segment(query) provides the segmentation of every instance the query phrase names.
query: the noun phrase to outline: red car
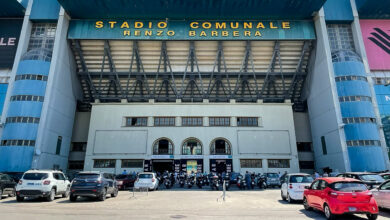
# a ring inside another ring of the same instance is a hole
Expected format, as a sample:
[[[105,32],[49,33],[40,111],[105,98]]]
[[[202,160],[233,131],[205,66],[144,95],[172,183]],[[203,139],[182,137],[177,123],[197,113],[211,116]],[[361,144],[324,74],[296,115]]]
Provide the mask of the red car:
[[[135,175],[129,174],[120,174],[122,175],[117,175],[115,179],[117,180],[118,189],[121,190],[125,190],[133,187],[137,177]]]
[[[327,219],[335,219],[337,215],[348,214],[366,214],[369,220],[375,220],[378,216],[378,207],[372,193],[368,190],[366,185],[362,182],[356,179],[336,177],[328,177],[326,178],[320,178],[315,180],[304,192],[303,205],[306,210],[316,209],[324,212]]]

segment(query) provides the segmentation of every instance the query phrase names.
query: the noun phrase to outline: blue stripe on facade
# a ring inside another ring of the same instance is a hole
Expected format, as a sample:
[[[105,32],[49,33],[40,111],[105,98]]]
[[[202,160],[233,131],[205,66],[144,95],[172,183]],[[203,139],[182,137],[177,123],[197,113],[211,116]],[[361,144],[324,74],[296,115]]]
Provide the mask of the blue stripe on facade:
[[[50,62],[35,60],[24,60],[19,63],[17,71],[17,75],[27,74],[31,74],[48,75],[50,70]]]
[[[338,96],[367,96],[371,97],[371,94],[368,82],[356,80],[351,80],[353,81],[343,81],[337,82],[337,86]]]
[[[0,115],[2,114],[5,100],[8,87],[8,84],[0,84]]]
[[[380,140],[379,134],[377,131],[377,124],[371,123],[359,123],[357,124],[346,124],[344,127],[346,138],[347,141],[354,140]]]
[[[13,95],[27,95],[44,96],[45,94],[46,86],[47,82],[46,81],[32,80],[19,80],[14,82],[14,88],[12,94]]]
[[[374,118],[376,117],[374,111],[374,109],[371,102],[365,101],[361,102],[340,102],[340,106],[342,115],[343,118],[350,117],[369,117]]]
[[[7,123],[4,128],[3,135],[3,140],[36,140],[37,133],[39,124],[31,123]]]
[[[363,147],[348,147],[348,151],[351,167],[351,171],[358,172],[362,171],[377,172],[386,170],[386,168],[382,149],[381,147],[373,146],[365,146]]]
[[[341,62],[333,63],[335,74],[335,76],[351,76],[349,75],[356,76],[366,76],[364,65],[362,63],[354,61],[350,61],[346,62]]]
[[[25,172],[25,171],[30,169],[31,167],[32,159],[34,152],[34,147],[11,146],[10,146],[2,146],[0,149],[1,160],[0,165],[0,172]]]
[[[9,106],[8,111],[7,117],[16,117],[20,116],[25,117],[40,117],[43,104],[43,102],[31,101],[12,101]]]

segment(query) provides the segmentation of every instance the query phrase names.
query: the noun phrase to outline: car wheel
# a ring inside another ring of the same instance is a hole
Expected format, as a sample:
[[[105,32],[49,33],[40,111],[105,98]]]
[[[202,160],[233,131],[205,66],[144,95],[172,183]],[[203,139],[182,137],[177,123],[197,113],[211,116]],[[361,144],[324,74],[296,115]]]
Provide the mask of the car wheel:
[[[107,194],[107,190],[104,188],[101,194],[98,198],[100,201],[104,201],[106,198]]]
[[[308,203],[307,199],[305,198],[307,197],[304,197],[303,202],[304,209],[308,211],[312,210],[312,209]]]
[[[326,203],[324,206],[324,211],[325,217],[329,220],[333,220],[335,219],[335,215],[333,214],[332,213],[328,205]]]
[[[77,196],[70,194],[69,199],[72,203],[73,202],[77,200]]]
[[[16,195],[16,189],[14,188],[12,193],[7,196],[9,197],[15,197]]]
[[[24,197],[16,196],[17,202],[21,202],[24,201]]]
[[[2,200],[3,191],[4,190],[0,189],[0,200]]]
[[[286,197],[284,196],[282,190],[281,193],[281,197],[283,201],[286,201]]]
[[[378,218],[378,214],[367,214],[367,218],[370,220],[376,220]]]
[[[287,195],[287,199],[288,203],[293,203],[294,201],[290,196],[288,192]]]
[[[54,188],[52,189],[51,190],[51,191],[49,195],[46,199],[48,200],[46,201],[53,201],[55,198],[56,192]]]
[[[67,198],[69,195],[70,191],[70,187],[68,186],[66,190],[62,195],[62,198]]]
[[[118,193],[118,189],[116,188],[115,187],[113,194],[112,192],[111,197],[117,197]]]

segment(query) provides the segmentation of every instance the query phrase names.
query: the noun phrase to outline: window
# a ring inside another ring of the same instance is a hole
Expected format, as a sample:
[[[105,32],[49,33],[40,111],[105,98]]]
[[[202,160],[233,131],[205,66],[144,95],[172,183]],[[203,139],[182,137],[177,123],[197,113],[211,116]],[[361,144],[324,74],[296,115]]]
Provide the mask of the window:
[[[56,148],[56,154],[59,155],[60,155],[61,151],[62,140],[62,136],[58,136]]]
[[[237,126],[258,126],[258,118],[256,117],[238,117],[237,120]]]
[[[175,126],[175,117],[154,117],[154,126]]]
[[[363,76],[337,76],[339,77],[335,77],[335,81],[337,82],[346,81],[354,81],[356,80],[363,81],[367,82],[367,78]]]
[[[54,43],[56,28],[56,24],[54,23],[36,23],[32,25],[32,30],[29,43],[28,50],[29,51],[33,49],[38,49],[43,48],[52,51],[53,47],[54,47]]]
[[[327,150],[325,137],[323,136],[321,136],[321,140],[322,150],[324,155],[327,155]]]
[[[116,160],[112,159],[97,159],[95,160],[94,161],[94,168],[115,168],[115,166]]]
[[[230,117],[210,117],[209,120],[209,126],[230,126]]]
[[[268,168],[290,168],[290,161],[287,159],[268,159]]]
[[[143,161],[141,158],[140,160],[134,159],[125,159],[127,160],[122,160],[122,162],[121,167],[124,168],[143,168],[144,164],[143,165]]]
[[[86,142],[73,142],[72,145],[71,151],[74,152],[86,152],[87,144]]]
[[[2,140],[2,141],[1,145],[4,146],[35,146],[35,140]]]
[[[211,146],[210,153],[212,155],[231,155],[231,147],[229,143],[223,139],[218,139],[214,141]]]
[[[314,169],[314,161],[299,161],[299,165],[300,169]]]
[[[185,141],[182,146],[182,155],[202,155],[202,146],[199,140],[194,138],[190,138]]]
[[[69,161],[68,164],[68,169],[75,170],[83,170],[84,166],[84,161]]]
[[[347,146],[381,146],[381,145],[380,141],[376,140],[355,140],[353,141],[347,141]]]
[[[20,80],[34,80],[47,81],[48,77],[43,75],[28,74],[25,74],[21,75],[16,75],[15,80],[15,81]]]
[[[343,118],[343,123],[345,124],[362,123],[376,123],[376,118],[362,117],[353,117],[349,118]]]
[[[260,159],[242,159],[241,158],[240,163],[241,168],[262,168],[262,160]]]
[[[39,123],[40,118],[28,117],[9,117],[6,119],[6,123]]]
[[[330,46],[332,52],[340,50],[349,50],[354,51],[355,49],[354,42],[351,25],[349,24],[328,24],[327,27],[328,34]]]
[[[339,97],[339,102],[349,102],[362,101],[366,101],[370,102],[372,101],[371,97],[365,96],[342,96],[344,97]]]
[[[201,117],[182,117],[182,126],[203,126],[203,118]]]
[[[44,98],[43,96],[39,96],[25,95],[14,95],[16,96],[11,96],[10,101],[36,101],[43,102]]]
[[[299,152],[311,152],[312,150],[312,143],[310,142],[297,142],[297,148]]]
[[[126,125],[127,127],[134,126],[147,126],[147,117],[127,117],[126,120]]]
[[[173,144],[170,140],[163,138],[156,141],[153,146],[153,154],[156,155],[172,155],[173,153]]]

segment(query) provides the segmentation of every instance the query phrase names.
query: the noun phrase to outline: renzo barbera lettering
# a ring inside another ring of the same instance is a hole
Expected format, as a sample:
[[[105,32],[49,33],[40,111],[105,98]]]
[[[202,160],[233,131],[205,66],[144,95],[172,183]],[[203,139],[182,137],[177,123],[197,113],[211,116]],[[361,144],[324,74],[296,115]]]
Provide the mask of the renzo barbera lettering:
[[[179,29],[179,28],[184,29],[185,33],[189,38],[194,37],[211,37],[209,38],[218,37],[262,37],[262,31],[267,29],[274,30],[281,30],[279,29],[287,30],[292,28],[290,21],[186,21],[179,24],[173,25],[166,21],[121,21],[110,20],[106,21],[95,21],[95,29],[105,29],[120,30],[120,33],[124,36],[137,36],[141,37],[156,36],[172,37],[176,35]],[[183,30],[179,30],[182,32],[183,35]]]

